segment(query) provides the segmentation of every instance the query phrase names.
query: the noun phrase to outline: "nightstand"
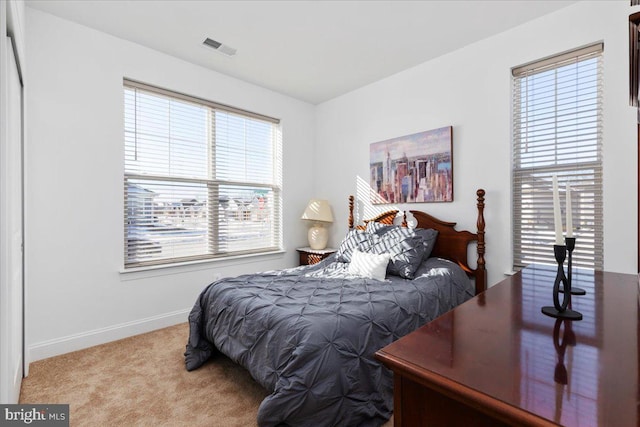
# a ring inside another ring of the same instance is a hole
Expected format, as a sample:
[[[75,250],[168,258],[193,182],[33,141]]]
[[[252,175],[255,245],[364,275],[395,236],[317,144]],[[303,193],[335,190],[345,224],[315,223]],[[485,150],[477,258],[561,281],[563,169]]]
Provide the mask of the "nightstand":
[[[337,249],[327,248],[320,250],[311,249],[310,247],[304,247],[295,249],[299,252],[300,259],[299,260],[300,265],[310,265],[315,264],[326,258],[337,251]]]

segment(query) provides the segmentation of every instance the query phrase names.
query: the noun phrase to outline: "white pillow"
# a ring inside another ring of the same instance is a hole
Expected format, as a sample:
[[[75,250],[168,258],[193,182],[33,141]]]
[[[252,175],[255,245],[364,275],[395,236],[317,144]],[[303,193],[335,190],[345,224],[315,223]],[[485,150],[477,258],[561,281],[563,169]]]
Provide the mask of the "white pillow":
[[[391,255],[387,253],[381,254],[374,254],[362,252],[356,249],[354,249],[353,253],[352,253],[348,271],[351,274],[379,280],[385,280],[387,268]]]

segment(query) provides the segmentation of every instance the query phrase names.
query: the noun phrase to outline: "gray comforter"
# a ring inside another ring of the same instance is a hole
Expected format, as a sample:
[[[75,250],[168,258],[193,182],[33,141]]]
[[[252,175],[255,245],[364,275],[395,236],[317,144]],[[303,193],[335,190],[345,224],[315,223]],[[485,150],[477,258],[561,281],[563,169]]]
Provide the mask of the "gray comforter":
[[[376,351],[473,296],[473,288],[464,272],[456,265],[447,261],[431,258],[424,262],[412,281],[391,275],[385,282],[349,276],[345,264],[336,262],[331,257],[317,265],[224,279],[211,284],[201,294],[189,315],[190,333],[185,355],[187,370],[197,369],[218,350],[247,369],[256,381],[271,393],[260,405],[257,422],[259,426],[379,426],[389,418],[393,410],[392,373],[373,358]]]

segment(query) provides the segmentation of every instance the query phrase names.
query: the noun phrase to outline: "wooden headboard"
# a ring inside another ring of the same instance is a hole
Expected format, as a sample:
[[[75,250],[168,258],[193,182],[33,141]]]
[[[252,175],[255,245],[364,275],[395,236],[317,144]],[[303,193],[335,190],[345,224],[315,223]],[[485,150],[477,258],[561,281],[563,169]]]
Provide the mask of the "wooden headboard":
[[[465,230],[459,231],[455,229],[456,222],[443,221],[424,212],[413,210],[409,211],[417,222],[416,228],[431,228],[438,231],[438,237],[431,255],[448,259],[458,264],[475,282],[476,295],[486,290],[487,282],[485,257],[485,237],[484,200],[485,192],[482,188],[476,191],[477,199],[477,231],[473,233]],[[356,226],[355,229],[364,229],[367,222],[372,221],[392,225],[398,214],[402,214],[402,226],[407,226],[407,211],[390,210],[379,215],[374,218],[365,221],[365,225]],[[475,270],[469,266],[467,257],[468,245],[476,241],[477,261]],[[349,229],[354,229],[354,196],[349,196]]]

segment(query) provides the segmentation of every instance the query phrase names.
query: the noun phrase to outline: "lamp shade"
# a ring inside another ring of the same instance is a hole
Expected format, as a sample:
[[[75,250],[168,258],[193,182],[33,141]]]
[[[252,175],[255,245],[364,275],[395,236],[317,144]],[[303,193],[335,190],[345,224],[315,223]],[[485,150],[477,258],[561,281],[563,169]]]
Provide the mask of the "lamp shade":
[[[333,223],[333,217],[329,203],[325,200],[311,199],[302,216],[301,219],[319,222],[324,222]]]

